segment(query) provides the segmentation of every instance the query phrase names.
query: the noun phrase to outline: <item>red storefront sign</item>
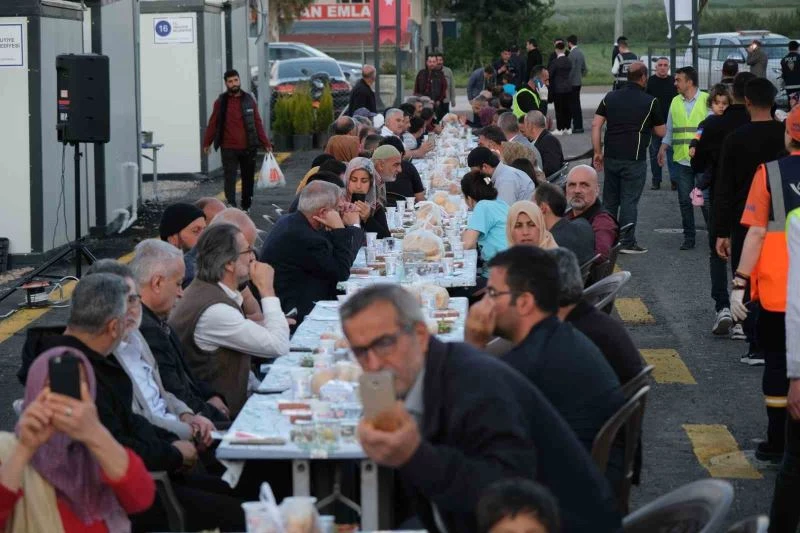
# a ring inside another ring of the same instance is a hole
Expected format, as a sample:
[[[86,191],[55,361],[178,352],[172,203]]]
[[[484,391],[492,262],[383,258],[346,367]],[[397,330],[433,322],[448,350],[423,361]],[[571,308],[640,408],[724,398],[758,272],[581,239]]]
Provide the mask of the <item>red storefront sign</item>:
[[[313,4],[302,11],[299,20],[371,20],[371,4]]]

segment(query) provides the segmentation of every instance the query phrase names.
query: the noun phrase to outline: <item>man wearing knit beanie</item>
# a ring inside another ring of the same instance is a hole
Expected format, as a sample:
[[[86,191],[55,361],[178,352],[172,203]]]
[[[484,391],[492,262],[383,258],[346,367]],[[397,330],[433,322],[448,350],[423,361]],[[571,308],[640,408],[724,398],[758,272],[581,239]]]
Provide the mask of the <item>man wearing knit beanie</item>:
[[[167,207],[163,213],[159,229],[161,240],[166,241],[184,252],[185,274],[183,285],[184,289],[194,277],[196,269],[196,254],[193,249],[206,226],[206,223],[203,210],[189,203],[176,203]]]
[[[385,183],[395,181],[401,169],[401,154],[394,146],[388,145],[382,145],[375,149],[371,158],[377,173],[378,191],[378,199],[382,205],[386,205],[386,187]]]

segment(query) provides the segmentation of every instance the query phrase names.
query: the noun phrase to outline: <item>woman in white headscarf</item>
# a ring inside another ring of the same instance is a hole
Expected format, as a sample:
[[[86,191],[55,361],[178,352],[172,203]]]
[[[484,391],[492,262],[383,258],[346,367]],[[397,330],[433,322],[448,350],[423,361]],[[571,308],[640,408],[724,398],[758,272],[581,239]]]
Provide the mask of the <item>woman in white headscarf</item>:
[[[346,170],[344,179],[346,188],[345,197],[358,211],[362,229],[366,232],[374,232],[378,234],[378,238],[390,237],[384,206],[378,201],[377,192],[378,185],[376,181],[377,173],[371,160],[363,157],[356,157],[349,162]]]

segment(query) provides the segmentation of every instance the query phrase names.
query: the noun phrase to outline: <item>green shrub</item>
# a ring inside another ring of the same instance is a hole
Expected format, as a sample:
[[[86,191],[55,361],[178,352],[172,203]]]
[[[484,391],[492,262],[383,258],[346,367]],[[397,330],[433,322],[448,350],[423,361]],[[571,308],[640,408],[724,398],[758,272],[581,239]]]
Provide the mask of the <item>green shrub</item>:
[[[278,134],[287,135],[291,135],[293,132],[292,117],[292,104],[290,96],[279,96],[276,101],[274,108],[274,112],[273,131]]]
[[[294,134],[301,135],[307,135],[313,133],[314,120],[313,109],[313,102],[307,86],[297,85],[292,96],[292,122]]]
[[[320,133],[325,133],[330,125],[334,120],[334,103],[330,86],[327,82],[322,93],[316,113],[315,122],[315,132]]]

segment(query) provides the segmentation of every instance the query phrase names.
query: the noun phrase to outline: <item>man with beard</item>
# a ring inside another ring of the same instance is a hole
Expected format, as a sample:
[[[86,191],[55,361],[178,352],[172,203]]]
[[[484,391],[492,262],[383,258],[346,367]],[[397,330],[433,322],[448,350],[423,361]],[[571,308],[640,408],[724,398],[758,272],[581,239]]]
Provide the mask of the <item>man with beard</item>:
[[[567,200],[571,209],[568,213],[569,219],[583,218],[589,221],[595,234],[595,253],[601,256],[598,262],[608,261],[610,251],[618,237],[618,224],[612,215],[605,210],[598,197],[599,193],[599,186],[597,173],[593,168],[587,165],[578,165],[570,170],[567,178],[566,191]]]
[[[196,253],[194,248],[200,236],[207,224],[204,211],[191,204],[179,202],[168,206],[163,212],[159,228],[159,233],[161,240],[173,245],[184,253],[185,275],[183,282],[183,288],[187,287],[194,277],[196,268]]]
[[[236,70],[225,71],[224,78],[227,91],[218,97],[214,104],[213,110],[203,140],[203,153],[208,154],[213,143],[215,149],[221,149],[222,160],[224,172],[224,187],[226,199],[229,206],[236,207],[236,181],[237,169],[241,171],[242,187],[241,208],[248,212],[252,201],[256,163],[256,153],[259,147],[271,152],[272,146],[265,132],[255,99],[249,94],[241,90],[240,78]]]
[[[426,60],[426,68],[419,71],[416,78],[413,95],[418,96],[426,96],[432,99],[437,119],[441,120],[445,113],[445,101],[448,97],[448,86],[447,81],[443,72],[438,66],[438,62],[435,54],[429,54]]]
[[[383,151],[379,152],[378,159],[374,158],[374,150],[372,160],[379,175],[377,179],[385,183],[387,207],[395,206],[396,202],[413,196],[417,202],[425,200],[425,190],[419,172],[411,162],[402,160],[405,150],[401,141],[395,136],[383,138],[380,142],[380,146],[389,145],[398,150],[401,159],[399,170],[397,172],[397,156],[384,154]]]
[[[168,321],[178,335],[185,350],[186,360],[197,378],[205,381],[225,396],[233,419],[246,402],[251,357],[276,357],[289,352],[289,327],[273,287],[274,270],[268,265],[255,260],[255,251],[239,228],[226,223],[211,226],[198,240],[198,269],[196,279],[189,285]],[[251,279],[262,297],[261,304],[265,318],[261,323],[246,318],[242,309],[243,298],[238,288]]]

